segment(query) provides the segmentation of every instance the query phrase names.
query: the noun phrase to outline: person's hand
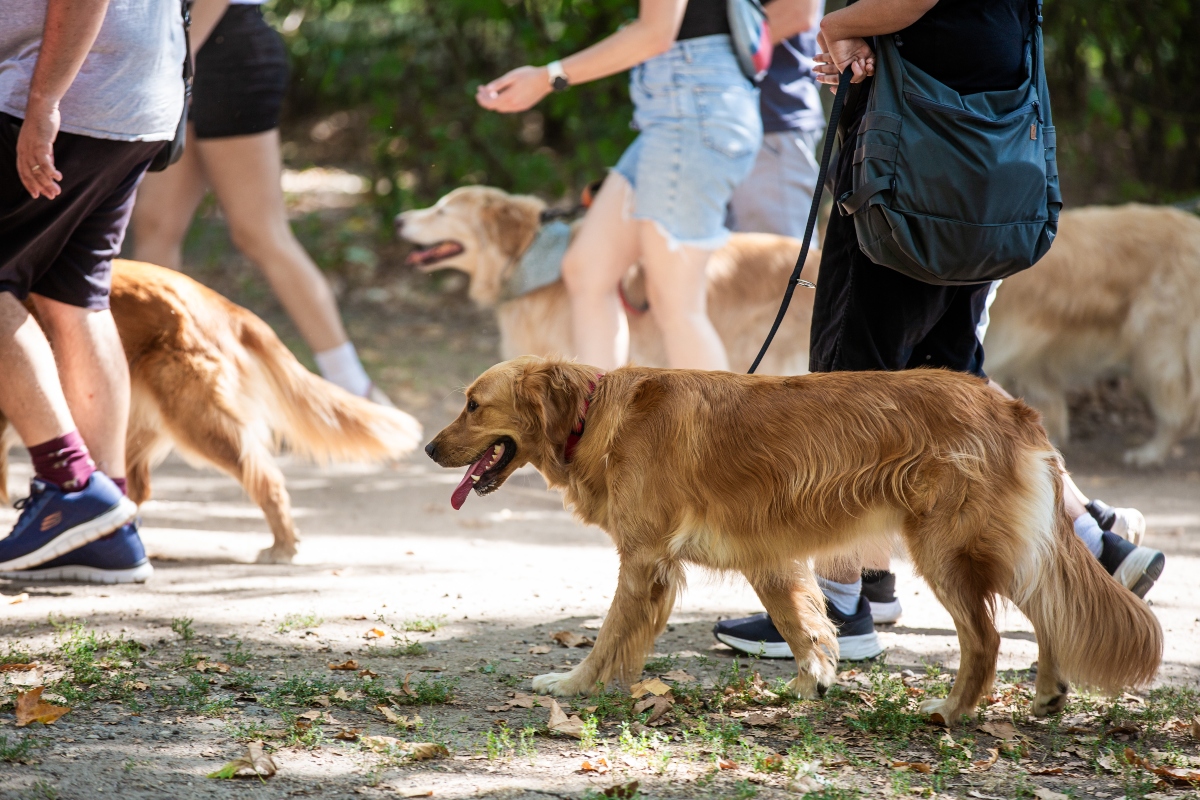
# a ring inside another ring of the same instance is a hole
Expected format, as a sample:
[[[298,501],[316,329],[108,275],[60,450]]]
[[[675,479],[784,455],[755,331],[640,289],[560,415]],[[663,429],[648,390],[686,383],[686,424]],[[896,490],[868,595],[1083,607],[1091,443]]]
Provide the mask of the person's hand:
[[[512,113],[524,111],[532,107],[542,100],[551,90],[548,73],[545,67],[524,66],[513,70],[493,81],[478,88],[476,98],[479,105],[486,109],[503,113]]]
[[[852,83],[859,83],[875,73],[875,59],[874,52],[864,39],[856,37],[829,41],[822,30],[818,35],[818,45],[822,52],[816,54],[814,70],[817,82],[829,85],[832,92],[837,90],[840,75],[849,65],[852,69]]]
[[[24,186],[34,199],[43,196],[53,200],[62,192],[57,182],[62,180],[62,175],[54,166],[53,145],[59,131],[60,115],[57,104],[37,100],[31,96],[28,102],[24,121],[20,129],[16,149],[16,164],[19,176]]]

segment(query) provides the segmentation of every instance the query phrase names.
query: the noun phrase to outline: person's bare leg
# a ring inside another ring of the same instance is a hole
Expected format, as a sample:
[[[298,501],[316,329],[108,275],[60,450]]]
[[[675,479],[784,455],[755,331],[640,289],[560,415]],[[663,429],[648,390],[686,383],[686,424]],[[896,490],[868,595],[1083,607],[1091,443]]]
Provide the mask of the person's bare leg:
[[[194,130],[189,127],[189,145],[178,162],[161,172],[146,173],[139,187],[131,220],[131,235],[135,259],[177,270],[181,269],[183,244],[195,213],[207,190],[207,185],[195,144]]]
[[[235,246],[261,270],[290,317],[311,349],[319,353],[344,345],[348,340],[331,287],[319,269],[294,236],[287,218],[281,183],[281,157],[278,129],[252,135],[198,140],[194,145],[205,174],[225,214]]]
[[[674,369],[729,370],[729,362],[724,345],[708,317],[706,308],[707,290],[706,265],[711,252],[671,243],[655,223],[641,220],[639,236],[647,282],[647,291],[651,312],[662,334],[669,364]]]
[[[76,427],[59,381],[53,352],[41,328],[33,317],[12,293],[0,292],[0,362],[4,371],[4,379],[0,381],[0,410],[7,417],[26,446],[33,446],[65,435]]]
[[[859,555],[848,555],[832,557],[822,557],[814,559],[814,571],[820,577],[837,583],[852,584],[860,580],[863,563]]]
[[[620,302],[618,287],[627,270],[640,258],[636,224],[627,214],[632,202],[632,188],[620,174],[612,171],[604,182],[563,259],[563,278],[571,304],[573,337],[576,357],[582,362],[607,370],[622,366],[628,360],[629,344],[628,322]]]
[[[130,381],[127,360],[110,310],[91,310],[66,304],[37,295],[31,295],[54,351],[54,359],[58,366],[58,378],[72,417],[98,469],[112,478],[124,478],[126,439],[130,406]]]

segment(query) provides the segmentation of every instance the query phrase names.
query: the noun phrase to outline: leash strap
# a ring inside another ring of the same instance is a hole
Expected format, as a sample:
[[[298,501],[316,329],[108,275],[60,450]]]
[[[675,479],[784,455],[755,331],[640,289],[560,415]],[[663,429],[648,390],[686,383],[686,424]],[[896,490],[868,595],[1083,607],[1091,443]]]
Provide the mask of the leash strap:
[[[785,316],[796,287],[802,285],[813,289],[815,285],[800,278],[810,248],[810,244],[816,224],[837,128],[846,95],[849,90],[853,73],[851,68],[847,67],[839,77],[839,82],[833,105],[831,109],[817,181],[807,223],[801,250],[785,292],[780,308],[773,324],[759,352],[747,373],[755,373],[773,340]]]

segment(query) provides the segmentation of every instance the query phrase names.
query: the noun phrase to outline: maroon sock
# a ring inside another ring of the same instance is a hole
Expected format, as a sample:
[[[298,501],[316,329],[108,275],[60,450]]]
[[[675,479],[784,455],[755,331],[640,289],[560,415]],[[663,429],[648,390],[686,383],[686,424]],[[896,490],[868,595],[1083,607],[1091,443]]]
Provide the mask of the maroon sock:
[[[77,431],[72,431],[62,436],[28,448],[32,460],[34,472],[37,477],[68,492],[77,491],[85,485],[96,470],[85,443]]]
[[[127,495],[127,482],[126,478],[119,478],[113,477],[110,478],[120,491],[123,495]]]

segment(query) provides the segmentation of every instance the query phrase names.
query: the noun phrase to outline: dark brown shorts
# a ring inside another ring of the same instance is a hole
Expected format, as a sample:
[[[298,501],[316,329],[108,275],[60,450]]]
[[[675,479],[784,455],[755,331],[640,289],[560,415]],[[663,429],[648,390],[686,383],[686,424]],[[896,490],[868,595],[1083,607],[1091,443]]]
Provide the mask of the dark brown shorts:
[[[108,309],[111,280],[111,261],[119,253],[141,176],[164,142],[123,142],[60,132],[54,146],[55,165],[62,174],[61,193],[56,199],[32,199],[20,181],[15,162],[16,143],[22,120],[0,112],[0,289],[23,300],[32,293],[74,306],[91,309]]]

